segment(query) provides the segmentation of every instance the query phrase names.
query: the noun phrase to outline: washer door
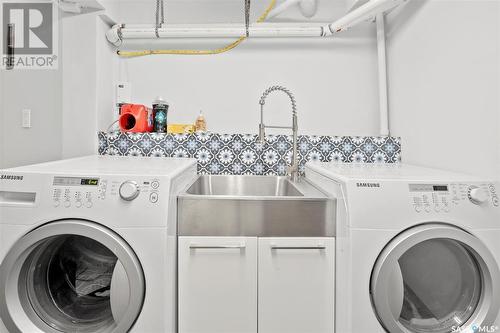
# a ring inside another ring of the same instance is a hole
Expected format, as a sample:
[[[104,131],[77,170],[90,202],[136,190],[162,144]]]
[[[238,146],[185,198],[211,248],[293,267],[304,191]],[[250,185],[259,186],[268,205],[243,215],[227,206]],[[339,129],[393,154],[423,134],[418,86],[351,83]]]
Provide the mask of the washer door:
[[[490,252],[477,238],[458,228],[442,224],[426,224],[405,231],[390,242],[379,256],[372,273],[370,291],[374,309],[382,326],[389,332],[436,333],[444,333],[471,330],[475,326],[490,326],[498,316],[500,305],[500,275],[498,265]]]
[[[6,256],[0,267],[0,316],[9,332],[44,332],[48,333],[73,332],[85,333],[108,332],[128,332],[140,313],[144,301],[145,285],[142,268],[135,254],[128,244],[116,234],[110,230],[97,224],[80,220],[64,220],[47,224],[28,233],[15,244]]]

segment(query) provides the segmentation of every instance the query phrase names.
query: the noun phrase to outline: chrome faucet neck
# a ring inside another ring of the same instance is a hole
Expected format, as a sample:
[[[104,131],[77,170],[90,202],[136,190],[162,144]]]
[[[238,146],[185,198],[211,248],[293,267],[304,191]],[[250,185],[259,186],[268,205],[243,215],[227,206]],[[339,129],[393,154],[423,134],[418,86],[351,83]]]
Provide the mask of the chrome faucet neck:
[[[265,140],[265,129],[270,128],[291,129],[293,134],[293,148],[292,165],[288,169],[288,174],[293,182],[297,182],[299,179],[298,147],[298,122],[296,101],[293,93],[285,87],[276,85],[271,87],[264,91],[263,95],[261,97],[259,103],[261,107],[261,120],[259,126],[259,141],[264,144]],[[288,95],[290,99],[292,108],[292,127],[282,126],[266,126],[263,119],[264,107],[267,98],[273,91],[281,91]]]
[[[261,110],[262,110],[264,105],[265,105],[266,100],[270,93],[277,91],[281,91],[288,95],[290,99],[292,107],[292,113],[293,115],[297,115],[297,111],[296,100],[293,93],[288,89],[286,87],[275,85],[276,86],[271,86],[271,87],[264,91],[263,95],[261,97],[259,102],[261,106]]]

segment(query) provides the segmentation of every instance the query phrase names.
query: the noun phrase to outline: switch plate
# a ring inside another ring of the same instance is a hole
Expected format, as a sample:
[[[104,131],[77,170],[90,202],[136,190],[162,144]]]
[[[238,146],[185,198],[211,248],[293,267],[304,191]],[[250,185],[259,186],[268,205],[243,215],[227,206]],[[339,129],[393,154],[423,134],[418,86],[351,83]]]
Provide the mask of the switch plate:
[[[29,109],[23,109],[22,112],[22,127],[25,128],[31,128],[31,110]]]
[[[116,85],[116,104],[125,103],[130,103],[131,101],[131,83],[129,82],[118,82]]]

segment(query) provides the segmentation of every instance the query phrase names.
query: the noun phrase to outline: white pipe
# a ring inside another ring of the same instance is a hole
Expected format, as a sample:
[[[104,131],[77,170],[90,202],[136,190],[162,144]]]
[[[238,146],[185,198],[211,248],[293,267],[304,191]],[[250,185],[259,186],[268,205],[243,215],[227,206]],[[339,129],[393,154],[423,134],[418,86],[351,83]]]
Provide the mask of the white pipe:
[[[311,24],[303,23],[291,25],[287,26],[280,23],[269,25],[269,23],[258,23],[250,26],[250,37],[263,37],[261,38],[269,37],[320,37],[324,35],[323,27],[317,24]]]
[[[366,3],[353,10],[338,20],[324,27],[324,29],[327,35],[331,35],[339,32],[344,31],[360,23],[374,18],[377,14],[382,13],[391,9],[399,5],[403,2],[405,2],[408,0],[371,0]]]
[[[302,0],[285,0],[284,2],[274,8],[268,13],[267,18],[268,19],[270,19],[281,14],[282,13],[292,6],[299,3]]]
[[[345,30],[359,23],[375,17],[378,13],[382,13],[408,0],[370,0],[335,22],[330,24],[321,26],[317,23],[297,23],[293,24],[279,23],[261,23],[251,24],[249,28],[249,37],[261,37],[265,38],[276,37],[315,37],[328,36]],[[216,24],[198,25],[190,24],[188,25],[165,25],[158,30],[158,35],[162,38],[236,38],[246,35],[246,30],[243,24]],[[156,32],[156,28],[152,25],[116,25],[106,34],[109,41],[116,46],[121,45],[123,39],[157,39]]]
[[[387,74],[386,42],[385,27],[385,20],[383,12],[376,15],[377,39],[378,61],[379,104],[380,120],[380,134],[383,136],[389,136],[390,134],[389,122],[388,101]]]
[[[271,10],[267,15],[266,19],[270,19],[279,15],[285,11],[290,7],[298,4],[298,6],[302,15],[308,18],[310,18],[316,14],[317,10],[317,0],[286,0]]]
[[[59,0],[58,3],[60,9],[65,12],[76,14],[81,14],[82,12],[83,7],[82,4],[74,2],[67,1],[63,0]]]
[[[238,38],[245,35],[246,31],[245,27],[240,24],[207,24],[203,25],[185,24],[175,24],[170,25],[165,25],[157,31],[160,38]],[[301,23],[297,24],[271,23],[257,23],[249,25],[249,36],[266,38],[269,37],[320,37],[324,35],[322,26],[318,24]],[[121,45],[122,41],[126,39],[157,39],[156,30],[153,26],[127,26],[123,27],[116,25],[106,33],[108,41],[116,46]]]

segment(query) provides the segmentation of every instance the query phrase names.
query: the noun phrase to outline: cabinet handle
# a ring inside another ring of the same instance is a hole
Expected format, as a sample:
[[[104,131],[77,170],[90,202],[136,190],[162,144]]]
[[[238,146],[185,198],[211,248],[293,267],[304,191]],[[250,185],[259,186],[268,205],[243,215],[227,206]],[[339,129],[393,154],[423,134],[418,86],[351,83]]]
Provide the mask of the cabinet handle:
[[[243,244],[239,245],[197,245],[193,244],[188,247],[191,249],[243,249],[247,247]]]
[[[326,246],[283,246],[278,246],[272,245],[271,248],[271,250],[294,250],[296,249],[301,250],[325,250],[326,248]]]

